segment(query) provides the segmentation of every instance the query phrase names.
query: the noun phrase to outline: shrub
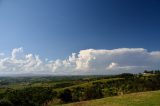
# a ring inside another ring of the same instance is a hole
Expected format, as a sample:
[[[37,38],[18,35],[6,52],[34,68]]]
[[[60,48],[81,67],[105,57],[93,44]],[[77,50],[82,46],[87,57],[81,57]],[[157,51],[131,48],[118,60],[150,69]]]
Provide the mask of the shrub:
[[[72,100],[72,94],[70,89],[65,89],[64,91],[60,93],[60,97],[59,97],[62,101],[68,103],[66,102],[71,102]]]
[[[103,96],[102,89],[98,86],[91,86],[87,88],[86,87],[85,94],[85,99],[87,100],[92,99],[96,99],[104,97]]]
[[[15,90],[8,92],[7,93],[7,94],[6,98],[10,101],[16,106],[40,106],[45,103],[49,101],[53,98],[53,94],[52,89],[40,87],[29,87],[31,88],[27,88],[20,90]]]
[[[0,101],[0,106],[13,106],[13,105],[10,101],[3,99],[1,100]]]

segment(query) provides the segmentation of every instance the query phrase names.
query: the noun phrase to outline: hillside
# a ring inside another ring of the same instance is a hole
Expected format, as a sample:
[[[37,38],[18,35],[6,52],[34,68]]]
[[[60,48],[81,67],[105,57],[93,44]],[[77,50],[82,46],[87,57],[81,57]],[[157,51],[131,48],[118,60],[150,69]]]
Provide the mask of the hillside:
[[[149,91],[151,92],[146,92],[136,93],[128,94],[121,96],[107,97],[107,98],[92,100],[88,101],[84,101],[80,102],[67,104],[61,105],[59,106],[160,106],[160,99],[159,101],[160,95],[160,91]],[[49,105],[52,106],[54,105]]]
[[[57,105],[68,106],[78,106],[76,105],[83,106],[148,106],[146,105],[153,106],[159,106],[160,102],[157,100],[160,96],[160,91],[155,91],[160,89],[160,74],[137,74],[123,73],[123,74],[112,76],[70,76],[36,77],[20,77],[16,78],[8,77],[4,77],[0,78],[0,106],[11,106],[53,106]],[[137,93],[141,91],[143,93]]]

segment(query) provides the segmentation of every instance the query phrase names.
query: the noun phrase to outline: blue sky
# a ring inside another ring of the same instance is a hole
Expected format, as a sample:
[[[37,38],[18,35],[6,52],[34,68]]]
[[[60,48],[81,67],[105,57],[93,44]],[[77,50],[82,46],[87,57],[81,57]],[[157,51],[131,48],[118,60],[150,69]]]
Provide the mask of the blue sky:
[[[53,59],[60,58],[64,59],[73,52],[77,52],[80,50],[92,48],[95,49],[110,49],[126,47],[127,48],[135,48],[139,47],[148,49],[149,50],[159,50],[160,28],[160,13],[159,15],[160,7],[160,2],[157,0],[1,0],[0,3],[0,51],[4,51],[7,52],[16,47],[24,47],[26,52],[30,52],[38,54],[42,57],[53,58]]]
[[[72,74],[89,74],[120,73],[124,71],[127,72],[141,72],[146,69],[160,69],[160,47],[159,49],[160,41],[160,0],[0,0],[0,74],[17,72],[24,73],[38,73],[36,72],[49,73],[65,74],[63,73]],[[121,70],[118,72],[115,70]],[[48,58],[48,60],[44,59]]]

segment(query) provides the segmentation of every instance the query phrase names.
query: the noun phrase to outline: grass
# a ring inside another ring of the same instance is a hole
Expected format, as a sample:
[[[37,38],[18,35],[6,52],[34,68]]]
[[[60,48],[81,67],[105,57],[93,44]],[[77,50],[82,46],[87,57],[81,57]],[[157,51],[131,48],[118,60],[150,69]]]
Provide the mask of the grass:
[[[80,102],[67,104],[59,105],[57,106],[160,106],[160,99],[159,101],[160,95],[160,91],[149,91],[151,92],[146,92],[136,93],[128,94],[120,96],[110,97],[105,98],[101,99],[92,100],[88,101],[84,101]],[[49,105],[52,106],[54,105]]]

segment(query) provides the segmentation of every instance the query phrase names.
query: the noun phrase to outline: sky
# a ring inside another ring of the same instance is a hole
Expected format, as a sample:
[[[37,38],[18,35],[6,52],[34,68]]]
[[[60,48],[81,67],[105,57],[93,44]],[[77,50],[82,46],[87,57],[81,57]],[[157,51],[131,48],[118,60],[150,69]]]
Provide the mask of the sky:
[[[160,69],[160,50],[159,46],[160,32],[160,0],[0,0],[0,75],[18,73],[37,73],[70,74],[103,74],[129,72],[139,72],[145,69]]]

